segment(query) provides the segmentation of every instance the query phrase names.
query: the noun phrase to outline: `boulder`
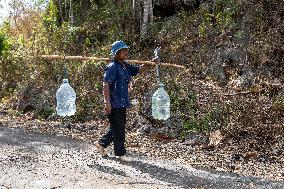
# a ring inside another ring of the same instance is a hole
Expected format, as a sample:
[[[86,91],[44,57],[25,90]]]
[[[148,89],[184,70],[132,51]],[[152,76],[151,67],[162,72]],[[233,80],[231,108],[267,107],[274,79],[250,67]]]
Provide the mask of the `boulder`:
[[[24,114],[28,112],[33,111],[35,116],[39,116],[45,118],[46,118],[51,115],[54,111],[52,108],[52,105],[49,98],[50,94],[49,94],[40,87],[33,85],[26,85],[18,94],[18,96],[17,111],[21,112]]]

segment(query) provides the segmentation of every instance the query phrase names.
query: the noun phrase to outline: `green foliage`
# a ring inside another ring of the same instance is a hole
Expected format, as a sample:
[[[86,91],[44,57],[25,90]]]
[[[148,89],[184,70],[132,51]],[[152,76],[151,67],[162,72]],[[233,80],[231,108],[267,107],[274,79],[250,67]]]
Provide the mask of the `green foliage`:
[[[276,96],[273,101],[273,107],[276,109],[284,111],[284,95],[279,94],[279,95]]]
[[[40,111],[38,116],[44,119],[46,119],[54,113],[55,113],[55,110],[52,108],[48,106],[49,107],[47,107],[44,109],[43,109]]]
[[[211,110],[200,117],[196,117],[192,119],[187,120],[184,125],[184,129],[188,132],[197,131],[204,131],[213,130],[217,128],[218,128],[219,123],[218,122],[218,109],[214,110]]]
[[[7,38],[9,37],[5,35],[5,33],[0,32],[0,56],[3,56],[8,53],[11,47],[11,43],[9,38]]]
[[[227,127],[228,121],[228,117],[226,117],[228,113],[228,112],[224,107],[220,106],[210,106],[210,108],[208,109],[202,110],[202,108],[198,106],[198,110],[193,114],[188,114],[188,116],[183,118],[184,122],[183,128],[180,134],[181,138],[185,138],[189,133],[196,132],[204,132],[213,131],[217,129],[221,129]]]
[[[234,21],[233,17],[236,13],[238,8],[238,4],[236,0],[217,0],[215,3],[215,11],[214,9],[215,15],[217,22],[220,26],[227,27],[232,25]]]
[[[199,37],[204,37],[206,34],[206,27],[204,23],[203,23],[201,24],[200,24],[198,29],[199,33]]]
[[[32,0],[33,4],[37,6],[40,6],[46,4],[46,0]]]
[[[234,18],[238,10],[238,3],[234,0],[216,0],[218,1],[214,1],[211,5],[209,4],[203,4],[201,7],[200,12],[202,15],[202,21],[199,25],[199,35],[200,37],[204,37],[213,31],[224,33],[226,29],[233,27],[234,27],[235,23]]]
[[[59,15],[58,8],[57,4],[53,1],[55,0],[51,0],[48,5],[47,9],[47,13],[45,15],[44,13],[42,18],[44,23],[47,28],[50,27],[55,24],[58,20]]]
[[[184,123],[180,133],[180,137],[185,137],[188,133],[197,131],[202,132],[210,131],[218,128],[218,129],[227,124],[224,116],[227,111],[221,106],[213,105],[207,108],[202,107],[198,102],[198,95],[196,91],[192,90],[191,79],[188,72],[182,72],[178,74],[176,71],[170,72],[166,71],[165,83],[167,87],[167,91],[171,99],[171,111],[173,117],[178,116]]]
[[[28,26],[26,33],[7,24],[2,26],[0,34],[1,73],[0,77],[1,89],[1,97],[14,94],[14,90],[24,83],[36,83],[39,87],[43,87],[47,94],[50,105],[39,113],[42,118],[46,118],[55,111],[55,93],[62,82],[64,65],[66,64],[68,71],[70,84],[75,89],[77,96],[77,112],[74,118],[78,121],[86,121],[98,118],[103,109],[102,94],[102,77],[106,62],[48,61],[33,57],[44,54],[79,55],[105,57],[109,56],[109,47],[112,42],[119,39],[123,39],[131,46],[131,50],[136,53],[132,56],[138,59],[150,59],[152,55],[152,47],[162,46],[161,57],[164,62],[170,62],[186,66],[191,72],[167,68],[162,71],[164,81],[171,100],[171,109],[174,115],[184,123],[183,134],[194,131],[206,131],[228,125],[230,120],[226,116],[235,111],[241,114],[243,106],[236,104],[232,104],[216,106],[211,104],[206,107],[198,102],[198,96],[200,92],[192,87],[192,80],[197,81],[191,75],[202,75],[207,63],[211,61],[210,52],[215,50],[217,43],[225,43],[230,40],[226,35],[232,29],[231,35],[241,39],[246,33],[240,28],[236,28],[240,1],[232,0],[223,0],[209,1],[201,4],[200,8],[192,12],[182,12],[177,15],[158,22],[150,23],[149,32],[142,46],[134,29],[134,25],[140,24],[132,20],[130,0],[124,1],[122,6],[117,6],[112,0],[100,1],[90,1],[90,6],[84,7],[79,0],[73,1],[74,26],[69,18],[70,12],[70,5],[61,0],[61,8],[56,0],[50,1],[46,10],[41,16],[34,20],[34,25]],[[136,86],[144,86],[135,88],[133,92],[133,96],[143,99],[143,94],[152,90],[155,85],[155,73],[149,77],[141,76],[135,79]],[[254,18],[258,23],[265,24],[266,14],[260,9],[252,14],[261,13],[261,18]],[[274,104],[278,107],[283,103],[283,97],[275,98]],[[257,56],[260,50],[256,48],[251,51]],[[266,41],[264,35],[260,41]],[[256,31],[259,27],[253,27]],[[260,44],[258,48],[264,48]],[[41,0],[36,1],[41,4]],[[224,40],[219,40],[224,36]],[[215,44],[210,43],[215,40]]]
[[[23,60],[25,59],[26,55],[24,51],[19,51],[23,44],[23,38],[21,38],[18,41],[16,37],[12,37],[9,33],[10,28],[11,28],[10,24],[6,23],[5,23],[1,26],[0,31],[0,83],[1,89],[0,94],[0,98],[1,98],[9,94],[11,94],[16,87],[18,83],[22,81],[23,79],[27,79],[29,70],[26,64],[23,64]]]
[[[74,55],[81,55],[105,57],[109,55],[109,45],[115,40],[123,38],[128,27],[127,23],[123,26],[129,15],[128,3],[124,3],[124,6],[119,8],[111,1],[105,1],[98,6],[97,1],[92,1],[92,10],[85,10],[84,14],[89,16],[80,16],[80,2],[73,1],[74,7],[75,25],[72,26],[68,18],[70,9],[67,5],[67,15],[63,14],[65,22],[62,22],[60,14],[60,8],[57,1],[50,1],[46,10],[41,16],[34,20],[35,24],[26,29],[31,33],[15,33],[14,26],[4,25],[1,28],[0,38],[1,46],[1,55],[5,52],[6,56],[1,56],[1,72],[0,78],[1,84],[1,97],[14,93],[15,89],[19,88],[18,85],[23,85],[24,81],[28,83],[35,83],[39,87],[43,87],[44,91],[48,91],[47,95],[54,95],[62,81],[64,64],[66,64],[68,70],[70,83],[74,88],[78,96],[77,105],[78,111],[75,118],[82,121],[92,119],[96,116],[93,112],[100,112],[102,108],[102,75],[106,62],[90,62],[86,63],[71,61],[47,61],[40,59],[30,59],[30,57],[45,54]],[[46,118],[54,112],[55,108],[54,99],[48,98],[52,107],[40,110],[38,117]],[[63,3],[61,8],[65,7]]]

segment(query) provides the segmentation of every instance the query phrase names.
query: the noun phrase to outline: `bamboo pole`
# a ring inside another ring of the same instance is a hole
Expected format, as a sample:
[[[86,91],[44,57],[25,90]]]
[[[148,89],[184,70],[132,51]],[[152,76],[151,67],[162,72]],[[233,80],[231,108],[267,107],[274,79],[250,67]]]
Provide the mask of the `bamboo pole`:
[[[41,55],[40,58],[51,60],[55,59],[76,60],[85,61],[89,60],[100,61],[110,61],[113,59],[107,58],[90,57],[82,56],[69,56],[51,55]],[[127,63],[134,64],[144,64],[151,65],[155,66],[157,64],[154,62],[149,61],[133,60],[126,60]],[[168,63],[162,63],[159,65],[163,66],[172,67],[181,68],[185,68],[185,67],[180,65]]]

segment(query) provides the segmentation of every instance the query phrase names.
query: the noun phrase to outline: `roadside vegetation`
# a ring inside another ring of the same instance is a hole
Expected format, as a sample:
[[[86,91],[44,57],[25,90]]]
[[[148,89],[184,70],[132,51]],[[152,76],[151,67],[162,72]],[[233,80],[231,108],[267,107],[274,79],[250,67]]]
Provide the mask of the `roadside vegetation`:
[[[207,148],[216,147],[222,142],[235,141],[244,152],[255,151],[271,155],[272,151],[280,155],[284,144],[284,88],[284,46],[284,5],[282,0],[246,0],[232,0],[199,1],[198,6],[180,7],[173,15],[164,15],[154,14],[153,20],[147,24],[147,35],[141,36],[140,20],[132,6],[132,1],[89,1],[85,0],[65,1],[50,0],[45,9],[40,8],[43,2],[37,1],[35,7],[29,8],[20,3],[13,5],[13,15],[0,26],[0,93],[2,109],[15,116],[31,115],[33,119],[67,121],[55,115],[56,100],[55,93],[62,81],[64,64],[68,69],[68,77],[77,95],[77,114],[67,120],[72,123],[99,122],[103,119],[102,86],[102,75],[106,62],[86,61],[51,61],[42,59],[39,55],[74,55],[104,57],[109,57],[109,47],[113,41],[123,39],[131,48],[131,59],[148,60],[153,57],[153,49],[158,46],[162,47],[160,55],[162,61],[183,65],[186,69],[161,67],[162,79],[171,98],[171,119],[165,122],[154,121],[150,116],[150,97],[157,87],[155,69],[133,80],[131,98],[140,102],[130,110],[129,128],[132,128],[140,115],[147,120],[152,134],[161,133],[169,138],[175,138],[184,141],[193,133],[207,136]]]

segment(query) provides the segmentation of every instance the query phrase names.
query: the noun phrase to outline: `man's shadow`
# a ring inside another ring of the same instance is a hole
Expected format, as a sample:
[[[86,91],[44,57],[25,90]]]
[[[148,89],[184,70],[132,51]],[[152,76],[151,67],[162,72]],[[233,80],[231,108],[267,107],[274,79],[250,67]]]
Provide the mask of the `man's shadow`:
[[[152,164],[140,160],[136,160],[129,162],[121,161],[114,157],[103,157],[106,159],[120,162],[121,164],[129,166],[135,169],[140,171],[145,174],[149,175],[152,178],[158,180],[162,182],[169,183],[169,186],[176,186],[184,188],[228,188],[233,189],[248,188],[249,184],[254,180],[248,179],[244,179],[243,177],[239,177],[235,175],[231,181],[228,177],[221,177],[217,179],[207,178],[203,176],[197,176],[191,173],[187,170],[182,168],[175,170],[171,170]],[[102,165],[95,162],[88,167],[96,169],[99,171],[104,172],[109,174],[113,174],[126,177],[131,177],[127,173],[121,170],[111,167],[107,165]],[[144,183],[139,182],[134,182],[131,184],[157,184],[159,183],[143,182]]]

